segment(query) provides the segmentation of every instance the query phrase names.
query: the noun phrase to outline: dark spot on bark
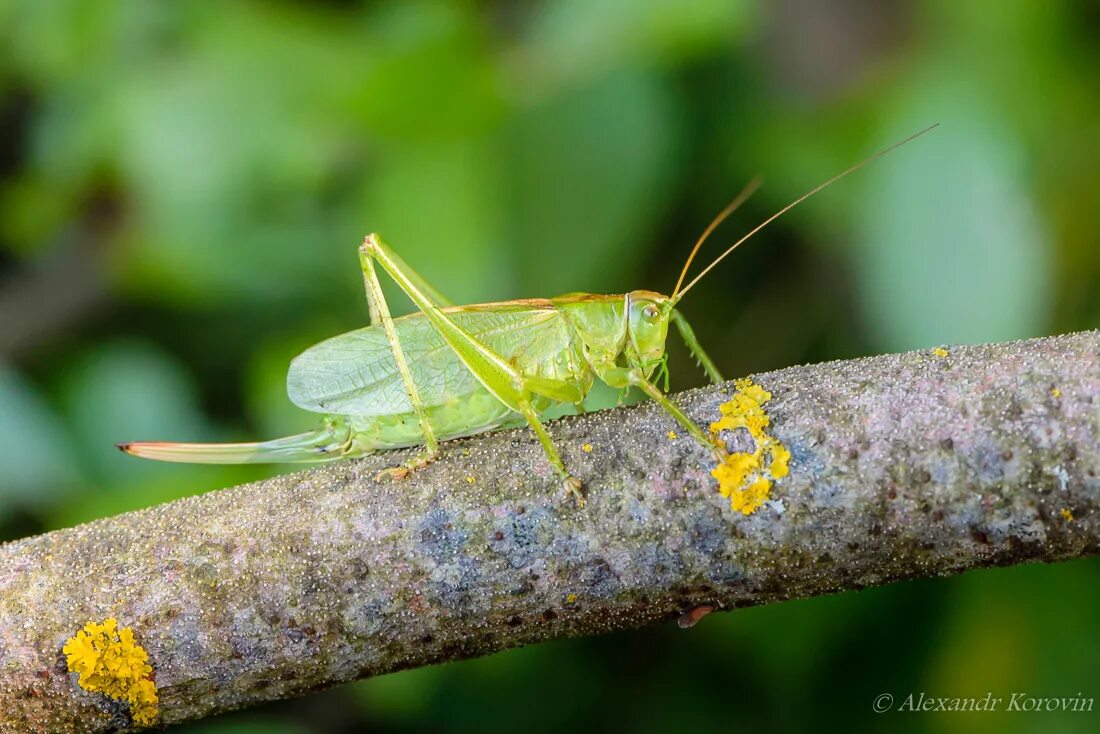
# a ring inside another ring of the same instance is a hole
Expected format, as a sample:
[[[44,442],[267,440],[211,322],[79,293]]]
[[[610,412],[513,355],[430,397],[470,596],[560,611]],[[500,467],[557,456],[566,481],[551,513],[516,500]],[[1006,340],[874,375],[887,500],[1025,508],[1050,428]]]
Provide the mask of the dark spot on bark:
[[[434,638],[431,634],[423,634],[419,639],[420,643],[425,645],[429,644],[433,642]]]
[[[975,541],[984,545],[989,545],[989,539],[987,533],[982,529],[971,525],[970,534]]]
[[[952,438],[949,437],[942,440],[940,445],[943,449],[948,450],[952,450],[954,447],[954,443]]]
[[[288,620],[287,625],[290,628],[296,628],[298,625],[296,618],[292,617],[291,616]]]
[[[855,460],[859,458],[860,454],[859,450],[855,448],[851,448],[848,452],[848,456],[849,460]]]
[[[495,541],[502,541],[504,538],[504,534],[503,532],[498,530],[494,533],[494,537],[493,535]]]
[[[880,523],[873,523],[869,529],[869,534],[873,536],[881,535],[883,529]]]
[[[937,509],[933,511],[931,516],[933,520],[938,522],[943,520],[945,516],[945,512],[941,509]]]
[[[510,627],[517,627],[523,624],[523,620],[522,617],[514,615],[507,620],[507,625]]]
[[[920,469],[917,474],[917,478],[918,482],[922,484],[926,484],[930,482],[932,478],[930,472],[925,469]]]
[[[531,572],[530,577],[532,581],[537,581],[540,579],[540,575],[536,573],[532,573]]]
[[[548,608],[542,614],[543,619],[549,622],[557,618],[557,614],[553,610]]]
[[[897,495],[897,491],[895,486],[891,485],[888,489],[886,495],[888,499],[892,500],[896,499]]]
[[[526,510],[527,509],[523,506],[519,506],[516,511],[518,515],[522,515],[525,514]]]
[[[463,641],[448,641],[443,644],[440,651],[440,659],[446,660],[451,659],[460,659],[468,656],[464,652]]]
[[[1011,450],[1006,450],[1002,452],[1001,457],[1004,461],[1009,461],[1013,458],[1014,454]]]

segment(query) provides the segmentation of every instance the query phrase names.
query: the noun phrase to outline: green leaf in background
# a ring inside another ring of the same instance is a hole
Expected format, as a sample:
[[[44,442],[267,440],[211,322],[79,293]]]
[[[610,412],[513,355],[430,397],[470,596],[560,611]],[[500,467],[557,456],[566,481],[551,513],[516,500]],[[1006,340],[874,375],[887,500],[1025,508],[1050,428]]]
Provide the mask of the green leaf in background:
[[[63,382],[60,403],[69,421],[70,439],[64,448],[79,464],[81,476],[90,489],[80,500],[57,506],[51,517],[52,526],[65,526],[158,503],[264,475],[254,467],[220,467],[170,464],[141,460],[121,453],[114,445],[125,441],[150,440],[212,441],[230,438],[212,427],[200,411],[194,385],[178,363],[152,345],[136,342],[116,342],[99,347],[71,366]]]
[[[11,368],[0,363],[0,467],[4,468],[0,482],[0,516],[15,506],[48,506],[64,497],[79,481],[69,439],[62,422],[38,393]]]
[[[521,259],[523,296],[549,296],[575,291],[603,293],[637,287],[642,265],[637,243],[649,240],[668,203],[668,194],[676,183],[675,153],[681,132],[669,86],[659,75],[648,71],[626,70],[607,76],[585,86],[569,89],[521,112],[510,130],[509,181],[508,191],[513,231]]]
[[[940,731],[993,734],[1013,727],[1020,713],[1005,710],[1012,691],[1038,696],[1051,695],[1050,691],[1063,691],[1062,696],[1094,696],[1090,681],[1096,680],[1098,668],[1093,646],[1082,642],[1095,639],[1095,621],[1100,615],[1100,599],[1094,594],[1073,596],[1073,610],[1066,609],[1066,592],[1096,574],[1088,559],[1060,564],[1022,565],[1007,572],[977,571],[951,583],[951,613],[937,629],[938,637],[923,685],[934,685],[959,696],[984,696],[987,691],[1006,698],[1001,711],[969,722],[943,716]],[[1072,713],[1064,713],[1051,718],[1063,725],[1043,728],[1064,731],[1090,731],[1091,723]],[[1023,584],[1030,590],[1025,596],[1018,593]]]
[[[672,3],[659,0],[561,0],[542,4],[529,26],[518,67],[526,84],[534,83],[535,93],[557,86],[600,77],[624,67],[656,61],[664,62],[689,58],[710,51],[742,35],[756,9],[750,3],[725,0],[688,0]]]
[[[375,677],[353,684],[356,702],[369,720],[389,726],[411,726],[422,725],[431,718],[427,710],[434,704],[438,696],[440,685],[451,675],[445,666],[428,666]]]
[[[482,20],[472,13],[468,5],[418,1],[380,4],[363,24],[359,42],[373,54],[372,62],[359,71],[357,97],[361,102],[361,118],[372,132],[389,139],[418,140],[462,137],[485,130],[499,121],[506,110],[498,80],[498,70],[490,53],[492,41]]]
[[[906,104],[895,118],[905,121],[939,119],[942,126],[910,148],[898,152],[866,172],[854,252],[857,283],[878,348],[889,352],[947,343],[979,343],[1042,335],[1046,332],[1052,275],[1050,243],[1024,182],[1028,179],[1020,142],[966,86],[938,84],[929,94]],[[883,139],[901,139],[906,128],[895,122]]]
[[[151,345],[131,342],[118,342],[102,346],[71,366],[62,403],[72,426],[74,450],[82,459],[90,475],[106,485],[141,477],[170,467],[154,462],[138,461],[119,452],[114,444],[136,440],[209,440],[215,434],[199,411],[195,387],[180,366],[167,355]]]
[[[361,213],[364,229],[359,237],[376,230],[391,244],[408,264],[455,303],[474,303],[530,295],[516,292],[513,276],[508,268],[510,243],[506,243],[498,150],[481,138],[423,142],[416,146],[395,146],[392,152],[378,158],[373,179],[364,192]],[[411,302],[385,277],[382,282],[395,314],[412,310]],[[361,283],[355,249],[359,241],[348,242],[341,264]],[[365,315],[365,295],[360,291],[356,298],[362,300]]]

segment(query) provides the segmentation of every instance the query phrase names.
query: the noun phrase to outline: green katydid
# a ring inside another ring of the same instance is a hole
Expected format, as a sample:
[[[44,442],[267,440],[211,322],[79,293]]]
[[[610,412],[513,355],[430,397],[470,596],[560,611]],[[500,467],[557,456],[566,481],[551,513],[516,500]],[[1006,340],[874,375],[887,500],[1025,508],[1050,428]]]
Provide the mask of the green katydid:
[[[376,475],[400,478],[436,459],[440,452],[439,441],[476,434],[524,420],[532,428],[565,488],[584,503],[580,482],[569,473],[539,416],[553,403],[572,403],[580,409],[596,377],[613,388],[639,387],[722,462],[727,451],[687,416],[653,381],[655,370],[664,366],[666,339],[670,320],[713,383],[723,379],[676,305],[707,273],[744,242],[787,211],[834,182],[937,126],[932,125],[846,169],[788,204],[730,246],[682,288],[683,282],[696,253],[712,231],[758,187],[758,179],[750,183],[709,225],[691,251],[670,297],[644,289],[617,295],[569,294],[560,297],[453,306],[376,235],[368,235],[358,249],[372,325],[328,339],[306,350],[292,361],[288,375],[288,396],[298,407],[327,415],[320,430],[258,443],[205,444],[145,442],[120,444],[122,451],[149,459],[202,463],[279,463],[331,461],[401,447],[424,446],[413,459]],[[392,318],[375,270],[376,261],[420,310],[398,318]]]

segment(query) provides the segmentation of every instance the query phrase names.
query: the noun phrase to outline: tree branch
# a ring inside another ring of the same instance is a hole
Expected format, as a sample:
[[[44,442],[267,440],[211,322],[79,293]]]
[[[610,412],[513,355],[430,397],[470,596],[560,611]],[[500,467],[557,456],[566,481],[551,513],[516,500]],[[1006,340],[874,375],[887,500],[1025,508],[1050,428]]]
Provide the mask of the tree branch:
[[[5,731],[96,732],[129,725],[127,705],[81,689],[67,669],[61,645],[87,622],[112,617],[132,627],[154,670],[162,724],[178,722],[363,677],[560,637],[593,634],[734,608],[994,565],[1065,559],[1100,551],[1100,331],[1021,342],[894,355],[786,369],[754,378],[770,392],[768,432],[791,451],[790,474],[775,483],[771,502],[746,517],[717,492],[709,453],[687,437],[670,438],[679,427],[651,403],[557,421],[551,429],[568,465],[587,486],[588,506],[580,510],[564,492],[529,430],[515,430],[449,443],[442,459],[404,482],[375,484],[374,472],[400,457],[388,453],[199,496],[0,546],[0,726]],[[704,426],[717,419],[731,384],[680,394],[677,402]]]

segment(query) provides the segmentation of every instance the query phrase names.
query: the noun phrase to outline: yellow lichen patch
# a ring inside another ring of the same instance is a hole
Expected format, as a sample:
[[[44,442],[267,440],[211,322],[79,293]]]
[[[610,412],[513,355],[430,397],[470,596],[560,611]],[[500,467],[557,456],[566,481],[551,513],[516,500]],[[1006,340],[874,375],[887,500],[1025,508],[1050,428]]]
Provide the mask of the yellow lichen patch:
[[[586,443],[581,446],[582,450],[586,453],[591,453],[593,449],[593,447],[591,443]]]
[[[566,595],[566,604],[573,604],[577,601],[577,596],[574,592]]]
[[[474,484],[475,482],[475,477],[471,475],[467,475],[464,480],[469,484]]]
[[[710,432],[716,437],[725,430],[747,429],[755,444],[753,453],[738,452],[730,454],[710,473],[718,480],[720,494],[730,499],[732,509],[748,516],[768,501],[773,481],[789,475],[790,451],[775,438],[763,430],[770,425],[770,418],[762,406],[772,398],[771,394],[748,378],[735,381],[736,392],[730,400],[720,406],[722,417],[710,425]]]
[[[673,441],[677,439],[678,437],[677,433],[671,430],[667,432],[667,436],[668,440]]]
[[[78,684],[85,690],[102,693],[114,699],[126,701],[130,705],[133,722],[147,727],[156,721],[158,699],[146,651],[135,641],[132,629],[128,627],[118,629],[116,618],[109,618],[100,623],[90,622],[66,642],[62,649],[67,659],[69,671],[79,673]]]
[[[1061,397],[1062,393],[1060,389],[1055,387],[1050,390],[1050,395],[1056,399]]]
[[[1067,508],[1061,508],[1060,513],[1061,517],[1068,522],[1074,520],[1074,516],[1071,511]]]
[[[941,347],[937,347],[931,350],[932,354],[938,357],[942,358],[946,358],[949,354],[948,349]]]

